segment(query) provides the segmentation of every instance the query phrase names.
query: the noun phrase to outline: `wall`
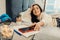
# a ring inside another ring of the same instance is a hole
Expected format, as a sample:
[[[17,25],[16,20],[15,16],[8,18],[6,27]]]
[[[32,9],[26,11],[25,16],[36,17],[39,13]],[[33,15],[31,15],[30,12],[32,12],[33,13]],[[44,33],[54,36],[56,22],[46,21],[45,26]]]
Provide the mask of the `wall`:
[[[33,2],[33,0],[12,0],[12,9],[11,7],[12,11],[12,17],[14,21],[15,18],[19,13],[28,9],[29,6],[30,8],[30,6]]]
[[[46,8],[45,9],[46,13],[51,14],[56,14],[60,13],[60,0],[46,0]]]
[[[4,13],[6,13],[6,7],[5,9],[6,4],[5,6],[5,0],[0,0],[0,15]]]

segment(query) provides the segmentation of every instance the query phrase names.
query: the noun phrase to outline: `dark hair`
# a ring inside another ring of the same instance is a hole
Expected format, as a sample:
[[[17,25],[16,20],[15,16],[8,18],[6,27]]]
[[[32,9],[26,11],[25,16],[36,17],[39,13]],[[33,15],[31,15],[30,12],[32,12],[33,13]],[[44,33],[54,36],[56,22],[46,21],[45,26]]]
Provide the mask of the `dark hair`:
[[[36,5],[39,7],[41,12],[42,12],[42,8],[37,4],[33,4],[35,5],[32,5],[32,7]],[[32,11],[33,11],[33,10],[32,9]]]
[[[21,16],[21,15],[17,15],[16,18],[22,17]]]
[[[5,22],[1,22],[7,25],[11,25],[9,24],[13,21],[9,19],[8,18]]]
[[[18,18],[22,16],[19,14],[15,17],[15,21],[16,23],[16,18]]]
[[[13,20],[8,19],[4,22],[11,22]]]
[[[31,20],[34,24],[34,22],[39,22],[39,20],[38,20],[36,15],[33,14],[33,10],[32,8],[31,15]],[[36,5],[39,7],[41,12],[42,12],[42,8],[37,4],[33,4],[35,5],[32,5],[32,7]]]

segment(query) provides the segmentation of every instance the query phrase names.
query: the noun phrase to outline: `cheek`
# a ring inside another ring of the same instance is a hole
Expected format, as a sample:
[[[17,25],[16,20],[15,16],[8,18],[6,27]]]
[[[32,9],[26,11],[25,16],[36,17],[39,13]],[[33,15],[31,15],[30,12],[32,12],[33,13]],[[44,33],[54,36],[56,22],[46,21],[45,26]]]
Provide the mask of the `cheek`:
[[[40,13],[36,13],[36,15],[40,15]]]
[[[37,10],[36,14],[37,13],[38,16],[41,12],[40,11],[40,10]]]
[[[37,12],[40,13],[40,9],[38,9]]]
[[[40,15],[40,9],[36,9],[38,10],[33,10],[33,14],[36,15]]]

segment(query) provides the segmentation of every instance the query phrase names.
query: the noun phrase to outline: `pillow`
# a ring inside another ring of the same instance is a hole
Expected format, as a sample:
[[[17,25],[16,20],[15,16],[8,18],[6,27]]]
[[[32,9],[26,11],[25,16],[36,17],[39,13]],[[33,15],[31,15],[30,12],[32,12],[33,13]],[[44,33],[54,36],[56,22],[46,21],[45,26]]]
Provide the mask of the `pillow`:
[[[11,20],[13,20],[6,14],[2,14],[0,17],[1,21],[4,22],[8,20],[8,19]]]

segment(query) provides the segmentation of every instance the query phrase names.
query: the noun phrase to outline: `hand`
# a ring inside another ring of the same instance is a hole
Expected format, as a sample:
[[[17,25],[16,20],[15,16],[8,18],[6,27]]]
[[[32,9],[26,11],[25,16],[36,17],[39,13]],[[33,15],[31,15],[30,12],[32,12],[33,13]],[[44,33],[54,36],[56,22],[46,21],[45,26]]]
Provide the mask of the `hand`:
[[[40,30],[40,26],[37,22],[36,25],[34,29],[35,31],[39,31]]]
[[[32,27],[37,24],[35,23],[31,23],[33,24],[29,27]]]

